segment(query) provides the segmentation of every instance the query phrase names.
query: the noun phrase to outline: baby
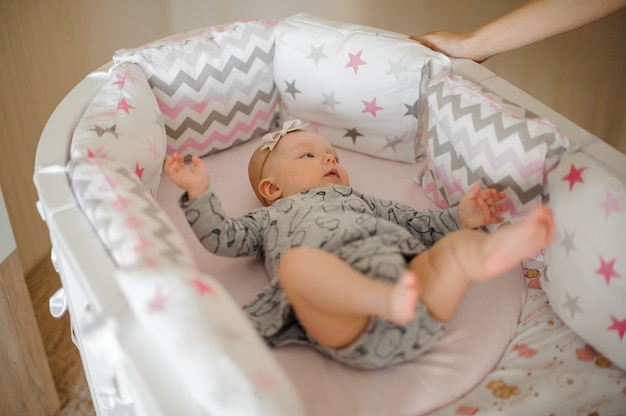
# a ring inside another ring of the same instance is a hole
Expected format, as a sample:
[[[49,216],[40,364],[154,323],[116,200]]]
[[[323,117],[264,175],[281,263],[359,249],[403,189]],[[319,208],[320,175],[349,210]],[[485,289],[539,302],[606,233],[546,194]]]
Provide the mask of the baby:
[[[204,246],[213,253],[226,256],[262,256],[271,279],[265,290],[243,307],[258,331],[271,346],[298,343],[310,345],[324,354],[352,367],[370,369],[405,362],[428,350],[444,333],[445,323],[454,313],[471,282],[495,277],[538,251],[551,241],[554,224],[551,212],[543,205],[537,206],[521,221],[490,234],[473,229],[489,224],[500,223],[505,195],[492,189],[481,190],[478,184],[455,207],[444,210],[417,211],[406,205],[365,195],[350,187],[349,177],[331,144],[323,137],[301,129],[300,121],[286,122],[281,131],[264,136],[265,143],[254,152],[249,163],[249,178],[255,193],[264,206],[238,218],[228,217],[210,186],[210,181],[202,160],[193,156],[189,167],[177,153],[168,157],[164,168],[174,183],[186,191],[179,201],[193,230]]]

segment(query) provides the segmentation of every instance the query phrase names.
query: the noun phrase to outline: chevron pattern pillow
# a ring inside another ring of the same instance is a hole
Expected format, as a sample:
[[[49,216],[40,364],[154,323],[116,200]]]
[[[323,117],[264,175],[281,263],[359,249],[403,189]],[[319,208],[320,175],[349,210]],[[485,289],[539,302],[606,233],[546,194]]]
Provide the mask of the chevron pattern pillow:
[[[529,208],[545,199],[546,195],[544,188],[548,172],[556,166],[563,151],[569,147],[569,141],[554,124],[494,95],[482,91],[480,87],[470,81],[447,75],[436,76],[430,81],[427,90],[429,114],[427,154],[428,168],[422,178],[422,186],[427,195],[441,208],[457,204],[465,193],[479,181],[483,187],[492,187],[508,195],[505,223],[513,221]],[[492,230],[498,226],[488,226]]]
[[[119,162],[108,158],[76,158],[69,162],[68,167],[71,184],[79,204],[117,265],[121,267],[152,267],[159,268],[173,265],[178,266],[195,267],[195,261],[187,244],[166,214],[133,172]]]
[[[278,108],[278,94],[274,86],[273,71],[274,37],[272,22],[261,20],[240,21],[224,26],[206,28],[192,33],[176,35],[138,48],[117,51],[113,59],[117,62],[133,62],[140,66],[145,73],[162,113],[168,139],[167,152],[202,156],[212,152],[222,150],[261,135],[275,127],[274,123]]]

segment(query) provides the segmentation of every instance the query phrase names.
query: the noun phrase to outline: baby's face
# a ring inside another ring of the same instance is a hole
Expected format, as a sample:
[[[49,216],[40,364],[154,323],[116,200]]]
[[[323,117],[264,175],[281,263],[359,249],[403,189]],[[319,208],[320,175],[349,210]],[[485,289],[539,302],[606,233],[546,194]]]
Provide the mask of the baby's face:
[[[313,188],[337,185],[349,186],[350,182],[348,174],[345,168],[339,164],[337,153],[330,143],[323,137],[307,131],[295,131],[282,138],[269,157],[264,176],[271,176],[282,192],[281,197],[286,197]]]

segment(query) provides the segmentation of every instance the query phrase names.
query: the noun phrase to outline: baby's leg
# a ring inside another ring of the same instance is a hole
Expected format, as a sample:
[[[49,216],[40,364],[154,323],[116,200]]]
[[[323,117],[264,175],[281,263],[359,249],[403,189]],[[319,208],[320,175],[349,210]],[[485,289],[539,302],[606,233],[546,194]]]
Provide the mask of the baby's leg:
[[[283,256],[279,266],[279,281],[293,307],[300,322],[311,337],[321,344],[336,348],[348,345],[360,335],[366,328],[372,315],[378,315],[385,319],[398,324],[405,324],[413,318],[418,295],[417,281],[412,273],[408,272],[395,284],[374,280],[364,275],[336,256],[321,250],[305,247],[290,248]]]
[[[412,260],[410,266],[419,280],[421,299],[434,317],[444,322],[452,316],[471,281],[493,278],[536,253],[551,241],[554,224],[552,213],[543,205],[536,207],[520,222],[502,227],[492,234],[487,234],[479,231],[463,230],[446,235],[429,249]]]

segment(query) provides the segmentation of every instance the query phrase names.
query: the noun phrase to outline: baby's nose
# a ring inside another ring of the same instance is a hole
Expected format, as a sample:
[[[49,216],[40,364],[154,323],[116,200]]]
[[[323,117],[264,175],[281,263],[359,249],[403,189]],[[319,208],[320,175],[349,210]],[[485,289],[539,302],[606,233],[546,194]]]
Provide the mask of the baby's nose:
[[[327,154],[324,159],[325,163],[336,163],[336,157],[334,155],[328,154]]]

